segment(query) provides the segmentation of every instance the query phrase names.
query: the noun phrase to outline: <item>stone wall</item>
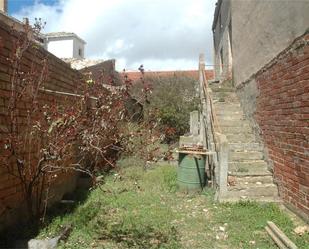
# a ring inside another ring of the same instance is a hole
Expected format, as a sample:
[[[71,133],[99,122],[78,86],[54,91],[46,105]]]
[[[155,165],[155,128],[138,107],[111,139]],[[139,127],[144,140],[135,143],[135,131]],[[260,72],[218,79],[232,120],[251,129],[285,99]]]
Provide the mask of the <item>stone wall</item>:
[[[64,62],[37,45],[33,44],[25,53],[21,64],[22,70],[27,74],[33,65],[39,68],[41,67],[40,63],[43,58],[46,58],[48,62],[48,78],[42,87],[47,89],[73,93],[77,91],[77,85],[82,75],[77,71],[72,69]],[[0,23],[0,39],[1,43],[0,54],[0,139],[4,139],[7,131],[8,109],[9,100],[11,92],[10,90],[11,86],[12,66],[7,59],[12,53],[17,34],[7,23],[12,23],[12,19],[8,19],[8,22],[5,21],[7,17],[2,16]],[[6,168],[0,164],[0,229],[5,226],[21,220],[26,215],[23,211],[24,204],[22,201],[22,189],[18,179],[7,173]],[[72,172],[63,172],[58,175],[53,182],[51,190],[54,201],[61,199],[63,194],[71,191],[75,188],[76,174]],[[38,97],[39,105],[56,103],[70,104],[72,102],[64,97],[44,92],[40,92]],[[25,107],[29,104],[25,102],[19,102],[19,115],[18,119],[21,124],[26,124],[27,115]],[[4,148],[0,148],[0,153],[3,153]]]
[[[309,32],[307,31],[304,35],[298,38],[286,49],[278,55],[243,84],[238,85],[237,90],[239,96],[246,114],[252,121],[255,124],[256,132],[260,133],[267,150],[270,164],[273,168],[275,180],[278,184],[281,198],[289,205],[297,210],[306,217],[309,218]]]

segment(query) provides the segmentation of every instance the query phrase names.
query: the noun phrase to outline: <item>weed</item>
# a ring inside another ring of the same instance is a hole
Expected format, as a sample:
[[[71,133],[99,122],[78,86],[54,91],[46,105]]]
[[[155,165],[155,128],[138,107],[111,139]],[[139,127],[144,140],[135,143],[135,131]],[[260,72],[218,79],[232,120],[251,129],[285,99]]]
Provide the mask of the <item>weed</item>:
[[[244,173],[250,172],[249,171],[249,170],[245,168],[240,167],[240,168],[237,169],[237,172]]]
[[[287,235],[291,239],[301,248],[306,248],[309,236],[301,238],[296,236],[292,233],[293,223],[286,213],[283,212],[276,204],[270,203],[259,204],[255,202],[244,201],[233,204],[222,204],[217,206],[217,211],[214,215],[213,223],[219,225],[228,224],[228,233],[229,237],[228,244],[234,248],[249,248],[253,245],[249,243],[254,240],[256,248],[276,248],[273,242],[264,229],[268,220],[276,223]]]
[[[121,168],[126,168],[140,166],[141,168],[145,165],[143,165],[144,161],[137,157],[124,157],[126,158],[121,158],[121,159],[117,161],[117,166],[119,166]]]
[[[308,236],[297,236],[292,233],[293,224],[289,217],[275,204],[261,204],[253,202],[245,202],[221,204],[213,201],[214,191],[210,189],[206,189],[200,194],[185,195],[176,191],[176,167],[166,164],[155,164],[151,169],[145,170],[139,166],[124,167],[117,173],[123,177],[116,177],[112,174],[106,177],[105,183],[90,193],[87,200],[75,209],[73,213],[60,216],[54,219],[48,227],[41,231],[40,237],[55,236],[64,225],[72,223],[73,231],[67,242],[60,243],[60,248],[90,248],[90,247],[115,249],[130,248],[140,249],[145,248],[163,248],[167,249],[190,248],[204,249],[223,248],[261,248],[265,249],[276,248],[276,246],[265,231],[266,222],[270,220],[276,223],[300,248],[305,249],[308,242]],[[133,158],[129,163],[135,165]]]
[[[165,167],[162,173],[164,178],[164,184],[166,188],[169,192],[176,192],[177,188],[177,182],[176,184],[177,176],[175,169],[169,166],[167,167]]]

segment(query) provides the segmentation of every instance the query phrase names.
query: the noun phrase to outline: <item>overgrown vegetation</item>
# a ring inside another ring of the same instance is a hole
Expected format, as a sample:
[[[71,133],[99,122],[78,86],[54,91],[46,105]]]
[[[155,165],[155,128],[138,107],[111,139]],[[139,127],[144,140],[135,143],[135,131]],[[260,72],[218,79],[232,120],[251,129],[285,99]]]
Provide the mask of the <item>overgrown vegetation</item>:
[[[193,78],[177,75],[164,77],[145,77],[144,81],[151,87],[151,95],[149,95],[149,103],[144,104],[145,112],[150,112],[155,114],[154,117],[158,122],[158,128],[164,136],[164,142],[171,143],[178,141],[180,135],[186,134],[189,130],[189,124],[190,112],[198,108],[197,86],[197,82]],[[140,89],[142,83],[140,82],[135,84],[132,88],[133,95],[138,95],[137,91]]]
[[[26,217],[33,223],[40,220],[44,223],[44,216],[50,200],[50,189],[62,174],[81,172],[86,174],[95,179],[97,173],[114,167],[116,159],[120,151],[126,151],[127,133],[121,129],[128,120],[126,115],[125,102],[129,97],[130,85],[125,84],[121,87],[113,87],[107,82],[100,81],[94,82],[88,74],[73,82],[76,87],[76,93],[56,92],[46,88],[45,82],[49,79],[48,60],[46,53],[42,52],[43,48],[34,42],[33,37],[39,35],[42,23],[38,20],[34,27],[25,24],[22,31],[17,31],[12,28],[12,51],[7,59],[11,64],[11,69],[7,115],[4,121],[5,132],[1,133],[0,148],[0,167],[13,178],[17,185],[21,185],[22,198],[20,202],[25,204],[27,210]],[[27,52],[31,54],[34,58],[29,67],[24,67]],[[144,88],[141,94],[147,96],[147,89]],[[4,202],[5,209],[11,208]],[[54,101],[45,101],[51,97]]]
[[[64,217],[58,217],[53,220],[52,224],[41,233],[41,237],[57,234],[64,224],[71,224],[78,229],[74,230],[68,241],[62,244],[60,248],[84,248],[88,245],[101,248],[179,248],[178,235],[176,230],[172,222],[177,216],[167,205],[162,203],[166,198],[165,194],[171,197],[174,191],[174,186],[175,180],[171,182],[171,179],[175,179],[175,174],[174,168],[166,165],[147,172],[139,165],[128,165],[125,169],[115,172],[108,177],[104,185],[92,192],[89,198],[84,204],[77,208],[75,212]]]
[[[136,123],[127,123],[125,117],[125,99],[129,96],[130,84],[118,89],[106,86],[105,82],[93,82],[90,77],[79,82],[79,93],[73,96],[74,106],[69,98],[64,98],[63,102],[48,105],[39,103],[38,97],[42,84],[48,75],[47,62],[44,58],[39,68],[33,68],[28,72],[21,70],[23,54],[31,45],[27,36],[22,35],[18,41],[12,55],[13,75],[11,81],[11,93],[9,109],[8,130],[1,145],[1,162],[21,183],[30,218],[37,219],[44,216],[49,198],[48,191],[53,179],[60,173],[70,170],[85,172],[94,177],[102,169],[111,168],[112,171],[101,177],[101,183],[89,193],[88,198],[79,203],[75,199],[75,204],[68,208],[64,207],[49,212],[45,224],[49,223],[38,235],[42,238],[58,236],[63,227],[70,226],[74,229],[67,241],[62,241],[59,248],[171,248],[276,248],[264,229],[267,220],[272,220],[293,239],[300,248],[305,248],[308,243],[309,235],[297,236],[292,232],[293,225],[288,216],[274,204],[260,204],[249,202],[242,202],[235,204],[219,204],[213,202],[213,194],[209,191],[196,195],[177,192],[176,175],[176,168],[160,159],[170,159],[171,155],[160,143],[164,141],[170,143],[189,130],[189,113],[197,108],[198,100],[195,94],[195,81],[189,78],[181,77],[141,79],[142,86],[135,85],[141,90],[141,101],[144,105],[144,119]],[[29,103],[26,109],[26,124],[19,121],[20,117],[18,106],[19,102]],[[123,157],[115,168],[116,154],[121,151]],[[34,151],[25,150],[32,146]]]
[[[134,248],[138,249],[151,248],[182,248],[186,249],[193,248],[209,249],[218,248],[254,248],[273,249],[277,248],[264,229],[266,221],[270,220],[274,222],[301,248],[305,249],[309,241],[309,235],[297,236],[292,231],[294,226],[289,217],[275,204],[260,204],[252,202],[242,202],[234,204],[220,204],[213,202],[213,191],[207,190],[201,194],[194,194],[188,195],[176,191],[176,167],[168,164],[157,163],[150,169],[144,170],[140,161],[126,158],[121,163],[122,167],[119,171],[111,173],[106,179],[105,183],[90,193],[89,198],[72,213],[54,218],[49,226],[42,230],[39,237],[43,238],[57,235],[64,225],[72,224],[73,231],[67,242],[62,242],[59,248]]]

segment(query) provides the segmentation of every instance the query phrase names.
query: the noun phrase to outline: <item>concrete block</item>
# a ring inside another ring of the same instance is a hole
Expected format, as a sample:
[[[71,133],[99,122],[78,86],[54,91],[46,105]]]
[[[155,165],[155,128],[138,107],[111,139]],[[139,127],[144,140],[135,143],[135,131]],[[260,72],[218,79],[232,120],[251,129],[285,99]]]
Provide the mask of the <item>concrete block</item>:
[[[190,113],[190,134],[194,136],[195,136],[199,135],[199,113],[198,111],[194,111]]]
[[[229,160],[232,161],[242,161],[257,160],[261,160],[265,157],[264,156],[262,152],[251,151],[247,151],[249,152],[230,152],[229,155]]]
[[[245,197],[261,196],[266,197],[274,197],[278,196],[278,189],[276,185],[274,184],[264,184],[260,185],[254,184],[249,184],[247,185],[241,185],[233,186],[228,188],[229,192],[228,195],[235,198],[236,197],[244,199],[246,199]]]
[[[237,142],[233,143],[234,142],[229,141],[229,150],[232,151],[256,151],[263,152],[264,149],[262,145],[258,143],[254,142],[250,143],[241,143]]]
[[[218,137],[219,153],[219,165],[217,173],[219,175],[218,176],[219,198],[225,195],[227,191],[227,186],[228,166],[228,142],[225,135],[218,133],[216,133],[217,139]]]
[[[191,135],[187,136],[180,136],[179,143],[179,147],[191,147],[197,144],[201,144],[200,137],[198,136],[194,136]]]
[[[234,134],[228,133],[230,134],[226,134],[227,138],[230,143],[238,143],[236,142],[246,143],[255,142],[256,140],[255,135],[252,133],[247,133],[243,132],[243,133]]]

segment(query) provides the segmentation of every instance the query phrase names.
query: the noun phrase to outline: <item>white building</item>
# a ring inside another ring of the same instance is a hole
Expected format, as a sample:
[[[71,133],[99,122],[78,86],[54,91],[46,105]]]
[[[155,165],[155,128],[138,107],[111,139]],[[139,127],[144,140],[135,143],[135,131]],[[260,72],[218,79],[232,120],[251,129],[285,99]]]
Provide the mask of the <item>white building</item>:
[[[85,47],[86,42],[79,37],[74,33],[62,32],[56,32],[52,33],[49,33],[45,34],[45,46],[47,50],[56,56],[60,58],[67,58],[84,59]]]
[[[6,13],[7,13],[8,7],[7,0],[0,0],[0,10]]]

